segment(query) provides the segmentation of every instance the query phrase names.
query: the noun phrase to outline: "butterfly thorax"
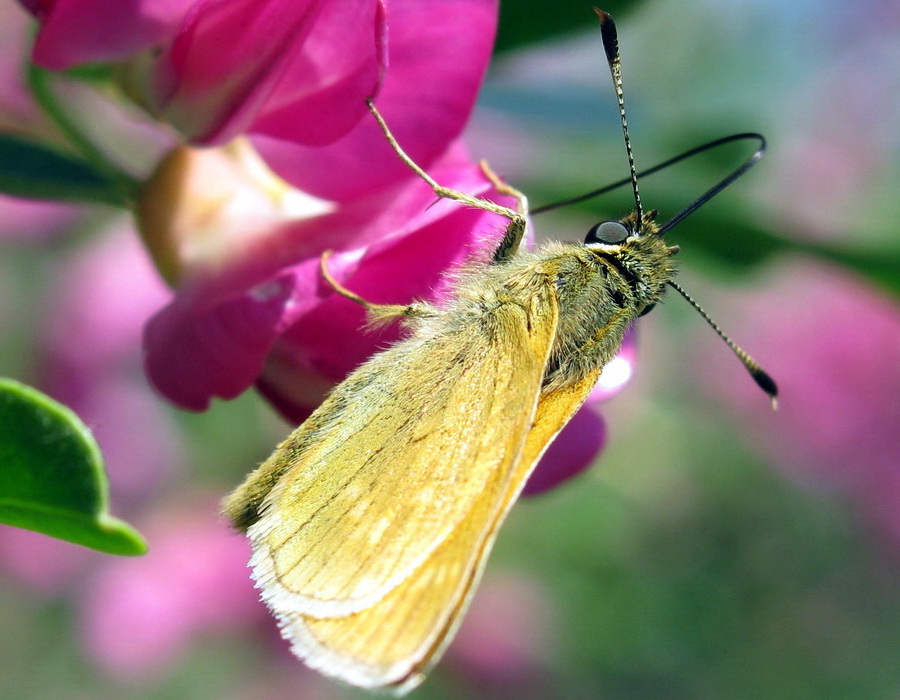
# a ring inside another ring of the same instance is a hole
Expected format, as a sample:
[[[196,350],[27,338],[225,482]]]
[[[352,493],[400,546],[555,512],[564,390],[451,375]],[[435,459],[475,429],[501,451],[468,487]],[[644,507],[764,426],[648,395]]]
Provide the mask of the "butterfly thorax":
[[[635,319],[659,301],[667,283],[676,273],[671,250],[658,235],[649,233],[630,237],[621,244],[607,245],[548,246],[543,253],[551,255],[549,265],[556,269],[559,309],[559,322],[546,380],[547,387],[552,390],[573,383],[610,361],[619,350],[626,331]]]
[[[616,245],[594,244],[549,243],[535,252],[523,252],[502,263],[489,266],[459,280],[458,293],[454,307],[463,313],[453,315],[460,320],[466,317],[484,318],[483,313],[494,304],[514,303],[526,308],[542,295],[554,297],[558,312],[558,320],[544,384],[551,389],[571,384],[609,361],[618,351],[626,330],[639,315],[652,307],[662,296],[666,284],[675,274],[673,250],[656,234],[654,224],[645,222],[641,232]]]

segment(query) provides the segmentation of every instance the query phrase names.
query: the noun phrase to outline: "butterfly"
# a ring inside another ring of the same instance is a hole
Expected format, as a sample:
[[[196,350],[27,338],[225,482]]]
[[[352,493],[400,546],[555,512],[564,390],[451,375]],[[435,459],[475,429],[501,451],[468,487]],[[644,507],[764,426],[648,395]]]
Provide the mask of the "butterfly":
[[[442,187],[405,154],[372,102],[369,107],[398,156],[440,196],[504,216],[509,223],[489,262],[471,267],[454,277],[452,298],[446,304],[375,305],[332,280],[323,257],[322,274],[338,293],[366,307],[373,322],[399,321],[407,328],[406,338],[368,360],[336,387],[317,410],[225,501],[224,511],[252,542],[251,567],[263,600],[274,613],[294,652],[312,668],[356,686],[405,692],[419,684],[451,640],[476,587],[500,527],[544,451],[585,400],[636,318],[651,310],[674,281],[677,246],[669,246],[662,235],[674,224],[657,225],[655,212],[642,210],[626,123],[615,26],[608,14],[597,11],[622,117],[636,206],[626,217],[593,225],[582,244],[552,242],[533,252],[522,249],[528,209],[525,197],[485,169],[498,191],[516,198],[515,210]],[[775,400],[776,385],[745,352],[728,341],[755,379]],[[705,195],[706,200],[754,163],[762,151]]]

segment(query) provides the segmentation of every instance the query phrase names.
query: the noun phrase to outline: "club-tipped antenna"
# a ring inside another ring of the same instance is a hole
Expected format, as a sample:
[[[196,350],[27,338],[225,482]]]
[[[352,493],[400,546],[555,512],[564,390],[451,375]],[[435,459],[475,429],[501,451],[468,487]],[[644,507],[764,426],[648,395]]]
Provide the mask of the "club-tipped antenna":
[[[595,12],[600,19],[601,36],[607,60],[611,73],[619,111],[630,172],[630,179],[634,195],[636,220],[639,226],[643,219],[642,205],[639,192],[636,168],[627,123],[622,82],[622,74],[618,43],[617,33],[613,19],[608,13],[594,7]]]
[[[680,294],[702,317],[708,324],[736,355],[758,386],[769,396],[773,410],[777,410],[778,387],[775,382],[746,351],[735,343],[718,325],[696,301],[679,285],[672,280],[667,283]]]

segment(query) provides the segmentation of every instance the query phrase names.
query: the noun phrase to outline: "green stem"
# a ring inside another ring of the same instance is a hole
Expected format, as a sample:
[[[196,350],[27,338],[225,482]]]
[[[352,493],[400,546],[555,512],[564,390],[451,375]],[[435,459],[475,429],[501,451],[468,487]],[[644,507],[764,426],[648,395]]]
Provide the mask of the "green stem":
[[[28,66],[28,83],[35,100],[69,142],[91,166],[109,180],[123,206],[131,208],[135,200],[140,183],[113,163],[107,156],[83,131],[76,120],[72,119],[63,105],[59,102],[50,85],[50,72],[33,65]]]

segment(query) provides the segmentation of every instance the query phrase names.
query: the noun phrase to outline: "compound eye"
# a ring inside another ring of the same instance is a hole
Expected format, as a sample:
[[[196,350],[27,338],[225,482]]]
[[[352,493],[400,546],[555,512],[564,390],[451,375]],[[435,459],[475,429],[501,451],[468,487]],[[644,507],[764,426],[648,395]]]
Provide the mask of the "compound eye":
[[[630,233],[627,227],[618,221],[603,221],[597,224],[590,229],[585,239],[585,244],[597,243],[610,244],[616,244],[623,243],[628,237]]]

